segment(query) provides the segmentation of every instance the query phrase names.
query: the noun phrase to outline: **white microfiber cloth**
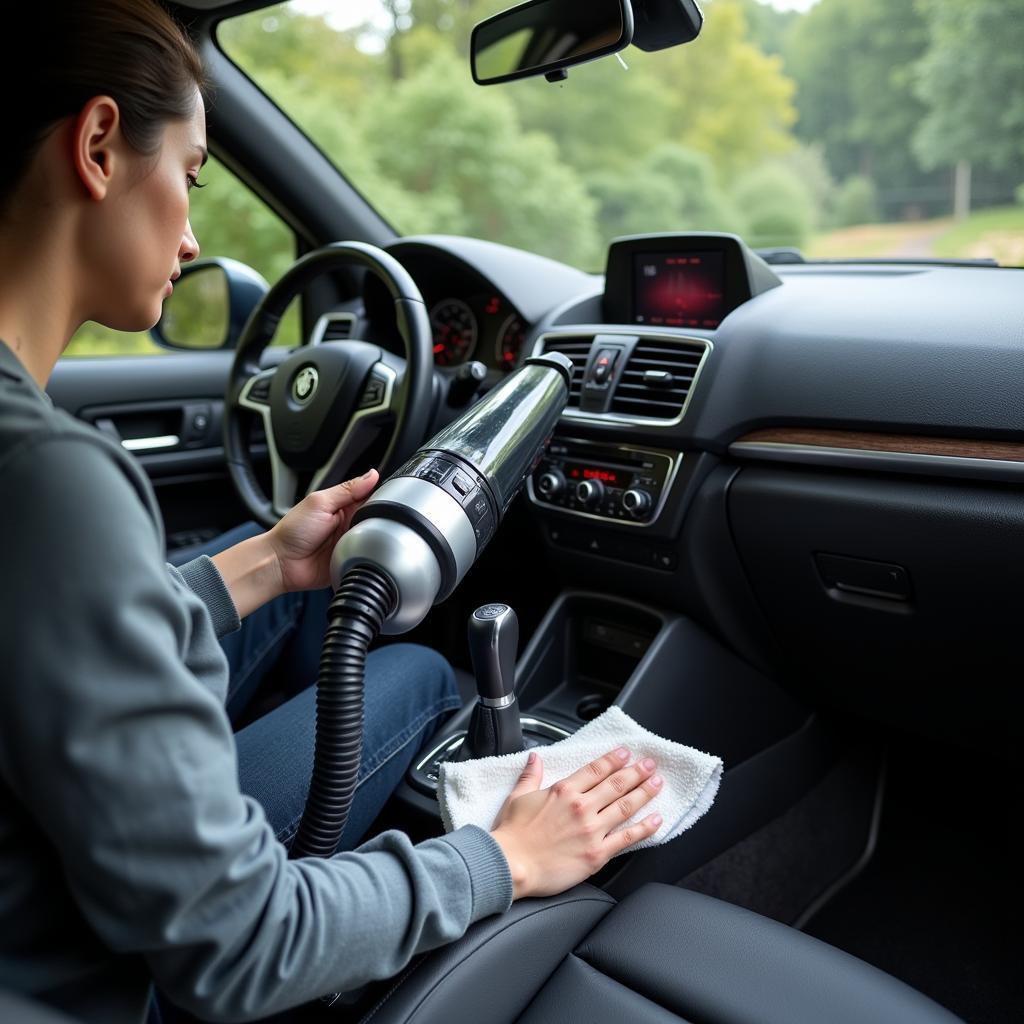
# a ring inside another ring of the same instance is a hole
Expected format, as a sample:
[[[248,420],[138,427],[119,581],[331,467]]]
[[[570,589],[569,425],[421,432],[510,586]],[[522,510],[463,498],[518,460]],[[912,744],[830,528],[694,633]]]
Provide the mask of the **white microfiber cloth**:
[[[547,788],[621,745],[630,750],[630,764],[649,756],[656,762],[656,772],[665,780],[661,791],[622,826],[660,812],[664,823],[654,835],[637,843],[628,850],[659,845],[677,837],[703,815],[714,801],[724,768],[720,758],[660,737],[644,728],[618,707],[612,706],[568,738],[536,749],[543,762],[542,788]],[[447,832],[471,823],[490,831],[501,808],[526,765],[529,751],[458,762],[442,763],[438,795],[443,826]]]

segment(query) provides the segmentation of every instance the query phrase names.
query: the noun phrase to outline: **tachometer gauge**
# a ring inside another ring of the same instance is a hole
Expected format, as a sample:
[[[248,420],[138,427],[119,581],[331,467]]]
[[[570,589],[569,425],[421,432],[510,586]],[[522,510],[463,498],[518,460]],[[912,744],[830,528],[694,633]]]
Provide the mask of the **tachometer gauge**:
[[[526,326],[518,315],[513,314],[506,319],[499,331],[496,344],[496,357],[499,364],[504,368],[510,370],[516,366],[525,340]]]
[[[436,364],[442,366],[450,366],[466,361],[472,353],[476,345],[478,330],[477,319],[468,305],[460,299],[445,299],[434,306],[430,314],[434,340],[433,352]]]

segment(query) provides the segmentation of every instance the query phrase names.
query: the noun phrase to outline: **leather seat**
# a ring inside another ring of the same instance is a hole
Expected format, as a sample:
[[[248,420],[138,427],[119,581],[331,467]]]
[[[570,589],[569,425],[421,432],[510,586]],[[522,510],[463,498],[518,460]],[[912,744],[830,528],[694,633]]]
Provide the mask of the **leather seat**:
[[[649,884],[618,903],[602,891],[585,884],[552,899],[518,901],[508,914],[478,922],[460,941],[416,961],[363,1019],[364,1024],[448,1024],[455,1020],[540,1024],[580,1020],[593,1024],[700,1022],[704,1024],[884,1024],[955,1024],[959,1019],[910,987],[862,961],[791,928],[728,903],[668,885]]]

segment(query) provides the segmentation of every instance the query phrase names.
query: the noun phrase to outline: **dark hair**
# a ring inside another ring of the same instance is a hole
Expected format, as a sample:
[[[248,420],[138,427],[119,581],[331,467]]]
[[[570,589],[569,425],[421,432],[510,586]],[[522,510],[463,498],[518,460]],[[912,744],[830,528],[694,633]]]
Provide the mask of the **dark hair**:
[[[92,97],[109,94],[119,105],[123,135],[130,146],[145,156],[156,152],[167,121],[188,119],[193,112],[196,86],[207,103],[210,88],[199,56],[187,33],[156,0],[28,0],[7,35],[10,42],[23,48],[23,61],[0,61],[0,95],[7,97],[5,120],[13,114],[13,131],[9,121],[7,153],[0,163],[0,209],[9,199],[42,141],[61,119],[78,113]]]

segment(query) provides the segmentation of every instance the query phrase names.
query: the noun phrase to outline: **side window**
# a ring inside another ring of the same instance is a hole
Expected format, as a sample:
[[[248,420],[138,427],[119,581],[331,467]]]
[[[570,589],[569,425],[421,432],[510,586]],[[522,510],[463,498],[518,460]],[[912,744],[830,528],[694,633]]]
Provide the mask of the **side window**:
[[[295,260],[296,242],[294,234],[278,216],[222,164],[212,156],[200,175],[200,182],[209,187],[193,191],[190,212],[191,224],[200,246],[200,257],[225,256],[238,260],[252,267],[272,284]],[[132,333],[115,331],[89,321],[76,332],[64,353],[64,357],[143,355],[168,355],[169,349],[158,346],[146,332]],[[274,344],[291,347],[299,344],[300,334],[299,302],[292,303],[278,330]]]

